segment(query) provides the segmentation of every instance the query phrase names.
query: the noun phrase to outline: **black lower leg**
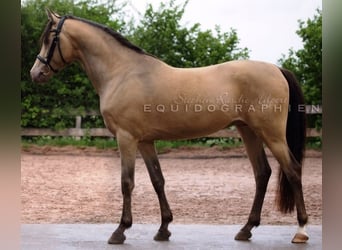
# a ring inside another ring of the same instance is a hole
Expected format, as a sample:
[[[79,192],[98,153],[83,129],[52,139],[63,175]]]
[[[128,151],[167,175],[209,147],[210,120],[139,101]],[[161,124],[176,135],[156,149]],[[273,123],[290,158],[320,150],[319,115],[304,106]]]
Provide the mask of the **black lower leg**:
[[[164,188],[163,186],[160,190],[160,192],[158,192],[157,191],[160,204],[161,212],[161,218],[162,222],[160,227],[157,233],[154,238],[154,240],[159,241],[167,241],[171,235],[171,233],[168,229],[168,227],[169,223],[173,220],[173,216],[166,198],[164,190]]]
[[[271,169],[268,163],[264,150],[262,148],[261,153],[254,155],[250,155],[250,159],[252,163],[255,177],[256,185],[256,191],[254,199],[253,204],[248,220],[246,224],[239,232],[235,237],[235,240],[248,241],[252,236],[251,230],[255,227],[259,226],[262,207],[269,179],[271,175]]]
[[[160,165],[155,149],[153,141],[148,143],[139,143],[139,149],[141,153],[147,167],[150,178],[159,201],[161,214],[161,225],[157,233],[153,239],[159,241],[164,241],[168,240],[171,234],[168,228],[169,223],[171,222],[173,218],[172,213],[167,200],[166,195],[164,190],[165,182],[161,169]]]

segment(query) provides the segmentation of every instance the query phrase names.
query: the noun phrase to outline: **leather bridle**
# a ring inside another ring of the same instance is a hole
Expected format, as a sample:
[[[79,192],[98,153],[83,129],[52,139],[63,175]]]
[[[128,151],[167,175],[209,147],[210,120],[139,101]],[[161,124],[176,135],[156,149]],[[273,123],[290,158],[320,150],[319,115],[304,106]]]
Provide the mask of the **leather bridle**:
[[[54,36],[53,40],[51,44],[46,58],[43,57],[39,55],[38,54],[37,59],[49,68],[49,70],[51,70],[55,73],[59,72],[58,71],[52,67],[50,63],[54,53],[56,46],[57,46],[59,54],[63,62],[63,63],[67,64],[67,63],[62,54],[61,48],[60,45],[60,39],[59,35],[62,29],[64,22],[67,18],[67,16],[63,16],[59,22],[56,29],[53,29],[49,31],[55,33]]]

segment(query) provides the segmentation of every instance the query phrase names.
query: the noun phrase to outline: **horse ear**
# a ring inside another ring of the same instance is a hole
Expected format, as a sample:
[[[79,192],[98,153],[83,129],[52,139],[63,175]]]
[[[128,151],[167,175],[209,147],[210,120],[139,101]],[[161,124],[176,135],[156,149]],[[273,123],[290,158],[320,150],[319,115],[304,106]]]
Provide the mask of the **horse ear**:
[[[57,23],[58,22],[58,18],[60,18],[60,16],[56,13],[47,8],[46,7],[46,11],[49,21],[50,21],[54,23]]]

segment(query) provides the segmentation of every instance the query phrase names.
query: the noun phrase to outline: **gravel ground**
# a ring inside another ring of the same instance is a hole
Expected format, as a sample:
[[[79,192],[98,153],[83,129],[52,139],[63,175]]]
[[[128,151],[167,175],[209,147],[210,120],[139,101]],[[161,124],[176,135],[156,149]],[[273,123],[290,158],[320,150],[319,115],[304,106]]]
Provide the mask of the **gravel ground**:
[[[22,150],[21,161],[22,223],[118,223],[120,218],[122,203],[120,180],[120,162],[119,153],[114,150],[100,150],[92,148],[82,148],[64,147],[60,148],[48,147],[30,147]],[[174,217],[174,223],[190,224],[245,224],[253,201],[255,184],[251,166],[243,148],[224,149],[212,148],[186,148],[169,151],[160,155],[160,161],[166,182],[166,192]],[[160,219],[159,205],[142,159],[138,155],[136,164],[135,185],[132,201],[134,223],[159,223]],[[303,173],[303,181],[304,195],[310,224],[322,224],[322,167],[321,152],[311,150],[307,152]],[[278,165],[274,158],[269,155],[269,160],[273,173],[271,177],[265,199],[262,215],[262,224],[282,225],[287,224],[296,224],[296,214],[284,215],[277,211],[274,202],[278,169]]]

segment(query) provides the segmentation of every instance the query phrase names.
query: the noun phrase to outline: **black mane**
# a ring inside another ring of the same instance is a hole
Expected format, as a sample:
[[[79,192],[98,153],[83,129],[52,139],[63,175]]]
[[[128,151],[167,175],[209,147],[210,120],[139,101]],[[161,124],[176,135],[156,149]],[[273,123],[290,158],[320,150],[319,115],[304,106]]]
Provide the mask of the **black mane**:
[[[73,16],[70,15],[66,17],[69,19],[71,19],[78,20],[82,22],[86,23],[90,25],[98,28],[104,31],[113,37],[122,45],[128,48],[133,50],[138,53],[147,55],[152,56],[139,47],[133,44],[123,36],[121,34],[106,26],[89,20]]]
[[[121,34],[106,26],[89,20],[78,17],[73,16],[71,15],[67,15],[66,18],[69,19],[77,20],[83,22],[100,29],[104,31],[108,34],[115,38],[120,44],[140,54],[148,55],[154,57],[156,56],[154,56],[144,51],[144,50],[137,46],[133,44],[123,36]],[[44,30],[40,39],[40,41],[46,43],[44,44],[48,44],[49,40],[49,34],[51,30],[53,24],[52,21],[49,21]]]

